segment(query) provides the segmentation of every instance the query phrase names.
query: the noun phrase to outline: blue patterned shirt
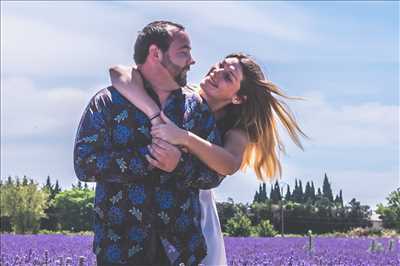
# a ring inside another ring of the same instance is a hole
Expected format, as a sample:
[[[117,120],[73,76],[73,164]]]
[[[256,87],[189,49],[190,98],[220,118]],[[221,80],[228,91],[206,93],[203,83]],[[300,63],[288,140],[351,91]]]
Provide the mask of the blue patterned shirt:
[[[74,150],[74,166],[77,177],[84,182],[97,182],[94,209],[94,232],[93,251],[107,263],[121,263],[129,265],[145,265],[156,254],[153,248],[155,241],[160,241],[172,265],[178,265],[183,262],[186,266],[198,264],[206,254],[205,241],[201,231],[200,221],[201,217],[199,198],[199,189],[209,189],[219,185],[224,177],[211,170],[192,154],[183,152],[179,164],[173,172],[169,173],[153,167],[147,162],[145,155],[149,153],[147,147],[151,142],[151,123],[144,113],[129,102],[112,86],[99,91],[92,99],[83,114],[77,133]],[[221,144],[220,136],[216,128],[215,121],[208,107],[196,93],[186,87],[172,92],[165,103],[164,112],[178,126],[191,131],[215,144]]]

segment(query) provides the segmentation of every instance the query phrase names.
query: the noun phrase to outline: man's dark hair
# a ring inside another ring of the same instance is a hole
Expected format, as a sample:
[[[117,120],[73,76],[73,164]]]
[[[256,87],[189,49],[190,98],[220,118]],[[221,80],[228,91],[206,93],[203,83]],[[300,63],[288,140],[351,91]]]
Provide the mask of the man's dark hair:
[[[139,33],[135,43],[134,50],[134,59],[136,64],[142,64],[145,62],[149,52],[149,47],[153,44],[157,46],[161,51],[166,52],[168,49],[172,41],[172,37],[167,29],[169,25],[170,26],[175,27],[179,30],[184,30],[184,27],[182,25],[168,21],[154,21],[149,24],[142,29]]]

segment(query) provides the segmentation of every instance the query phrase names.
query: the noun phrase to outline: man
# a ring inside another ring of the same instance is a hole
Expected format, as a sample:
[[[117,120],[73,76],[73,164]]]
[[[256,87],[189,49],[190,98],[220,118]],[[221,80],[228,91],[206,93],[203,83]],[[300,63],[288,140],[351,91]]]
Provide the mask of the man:
[[[74,151],[74,165],[77,176],[80,180],[88,182],[97,182],[96,186],[93,249],[97,256],[98,265],[187,265],[197,265],[206,254],[205,242],[201,230],[200,222],[199,189],[208,189],[216,186],[222,181],[222,177],[209,169],[198,159],[161,140],[152,140],[150,133],[151,123],[159,119],[158,113],[150,120],[111,86],[97,93],[91,100],[82,117],[77,134]],[[162,108],[164,112],[174,123],[215,143],[220,143],[214,120],[206,104],[201,104],[201,100],[189,90],[178,87],[186,85],[186,73],[194,62],[191,56],[190,40],[182,25],[166,21],[157,21],[149,24],[139,33],[135,45],[134,59],[145,81],[145,87],[153,98]],[[169,76],[157,75],[157,71],[162,67],[168,70]]]

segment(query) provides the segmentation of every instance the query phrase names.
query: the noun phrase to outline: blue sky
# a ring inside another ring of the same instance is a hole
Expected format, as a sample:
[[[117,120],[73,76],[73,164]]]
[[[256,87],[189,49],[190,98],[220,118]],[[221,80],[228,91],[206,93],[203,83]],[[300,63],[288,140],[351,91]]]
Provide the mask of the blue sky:
[[[188,75],[190,83],[198,83],[209,67],[228,53],[242,51],[251,54],[260,63],[268,77],[290,95],[306,97],[306,101],[288,103],[311,140],[304,142],[305,152],[299,151],[282,131],[289,155],[282,157],[283,181],[293,186],[295,178],[312,181],[320,186],[326,171],[335,193],[341,188],[346,202],[354,197],[371,206],[384,201],[388,193],[400,185],[399,166],[399,3],[394,2],[216,2],[7,2],[1,1],[1,177],[26,175],[42,183],[47,175],[58,179],[64,188],[77,181],[73,171],[72,154],[74,137],[81,114],[89,99],[95,92],[109,84],[107,67],[114,64],[131,64],[133,45],[137,31],[152,20],[167,19],[184,24],[192,40],[193,54],[197,62]],[[251,170],[228,177],[215,191],[217,200],[225,200],[231,196],[235,201],[250,202],[259,184]]]

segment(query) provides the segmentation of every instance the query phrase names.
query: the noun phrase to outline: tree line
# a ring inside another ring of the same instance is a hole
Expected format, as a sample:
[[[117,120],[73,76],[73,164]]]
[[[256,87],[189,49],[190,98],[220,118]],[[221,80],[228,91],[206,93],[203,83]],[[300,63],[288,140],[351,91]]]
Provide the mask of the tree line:
[[[345,232],[356,227],[365,227],[370,225],[371,207],[362,204],[354,198],[345,205],[343,201],[342,190],[334,197],[329,180],[325,173],[322,189],[316,189],[313,182],[307,182],[303,190],[302,180],[296,180],[293,191],[287,184],[285,196],[283,187],[277,182],[272,185],[267,196],[267,186],[264,182],[255,193],[253,202],[249,204],[235,203],[231,198],[226,202],[216,202],[222,230],[225,235],[238,236],[273,236],[279,233],[304,234],[311,229],[314,233]],[[37,233],[41,230],[56,231],[69,231],[76,232],[92,230],[93,210],[95,193],[94,188],[89,188],[87,184],[79,181],[70,188],[63,190],[59,184],[58,180],[53,184],[50,177],[47,177],[46,183],[42,186],[25,176],[21,179],[8,177],[4,182],[0,181],[0,229],[4,232],[29,233]],[[400,233],[400,189],[398,188],[388,196],[386,205],[379,203],[377,212],[381,215],[384,227],[395,229]]]

